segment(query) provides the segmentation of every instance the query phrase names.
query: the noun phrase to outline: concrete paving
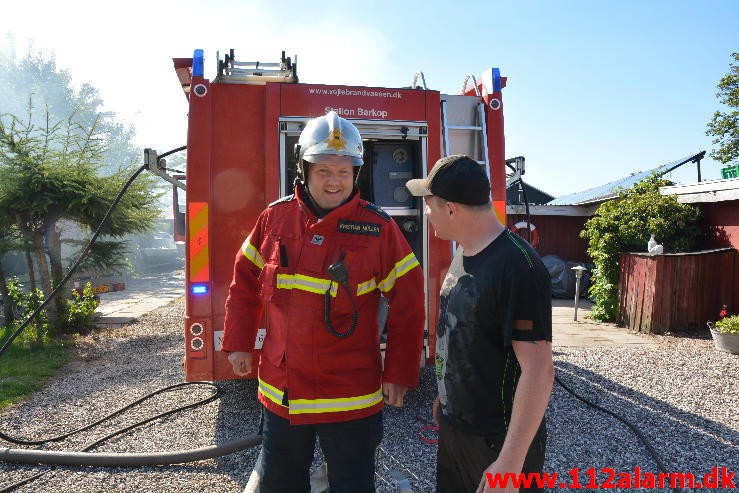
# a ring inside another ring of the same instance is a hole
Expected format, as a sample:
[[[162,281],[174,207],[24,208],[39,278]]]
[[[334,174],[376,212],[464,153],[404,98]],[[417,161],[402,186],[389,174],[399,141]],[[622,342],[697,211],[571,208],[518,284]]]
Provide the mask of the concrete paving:
[[[184,296],[185,292],[185,270],[179,269],[169,272],[153,273],[140,275],[126,279],[126,289],[123,291],[99,294],[100,304],[96,311],[95,325],[99,327],[115,328],[132,322],[141,316]]]
[[[594,303],[582,299],[578,300],[577,321],[573,320],[575,316],[574,300],[552,299],[553,346],[568,347],[622,346],[656,344],[655,338],[650,336],[631,332],[624,328],[611,323],[602,323],[591,320],[588,316]]]
[[[185,294],[184,284],[185,278],[183,270],[142,275],[126,279],[126,291],[100,294],[101,303],[97,310],[96,326],[113,328],[122,326],[153,310],[180,298]],[[563,347],[622,346],[655,344],[654,338],[629,332],[625,329],[612,324],[597,323],[587,318],[592,306],[588,300],[579,300],[577,317],[579,321],[574,321],[574,300],[552,299],[553,330],[553,345]]]

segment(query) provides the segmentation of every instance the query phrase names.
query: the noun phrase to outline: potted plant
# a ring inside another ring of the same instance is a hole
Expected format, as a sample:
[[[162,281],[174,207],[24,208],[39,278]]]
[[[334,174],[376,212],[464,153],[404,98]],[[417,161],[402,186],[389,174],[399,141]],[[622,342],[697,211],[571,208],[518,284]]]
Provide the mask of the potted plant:
[[[739,354],[739,315],[734,315],[728,316],[727,306],[723,305],[719,315],[720,319],[716,322],[707,322],[716,348],[720,350],[729,352],[733,354]]]

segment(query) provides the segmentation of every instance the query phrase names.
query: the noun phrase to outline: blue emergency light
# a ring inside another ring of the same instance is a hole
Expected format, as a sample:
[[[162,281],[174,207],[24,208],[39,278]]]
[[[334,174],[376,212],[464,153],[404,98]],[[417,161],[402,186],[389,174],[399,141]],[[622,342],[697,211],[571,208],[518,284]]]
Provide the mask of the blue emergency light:
[[[203,294],[207,294],[208,292],[208,285],[206,284],[192,284],[190,288],[193,295]]]
[[[192,70],[192,77],[204,77],[204,51],[201,49],[194,50]]]
[[[492,69],[493,73],[493,92],[501,92],[502,88],[502,81],[499,68],[494,68]]]

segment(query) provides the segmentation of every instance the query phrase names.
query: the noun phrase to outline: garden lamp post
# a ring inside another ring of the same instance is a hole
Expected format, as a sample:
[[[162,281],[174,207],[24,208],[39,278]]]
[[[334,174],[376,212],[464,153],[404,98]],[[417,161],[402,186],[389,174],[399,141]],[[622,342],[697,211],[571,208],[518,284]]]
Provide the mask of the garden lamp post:
[[[584,266],[574,266],[571,270],[575,271],[576,281],[575,287],[574,308],[574,321],[577,321],[577,313],[579,296],[580,286],[581,279],[583,275],[583,272],[587,270]]]

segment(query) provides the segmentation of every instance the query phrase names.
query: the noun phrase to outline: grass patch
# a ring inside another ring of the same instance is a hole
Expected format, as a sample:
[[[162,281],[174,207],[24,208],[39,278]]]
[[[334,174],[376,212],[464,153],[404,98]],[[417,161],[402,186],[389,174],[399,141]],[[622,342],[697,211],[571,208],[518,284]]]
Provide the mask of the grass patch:
[[[14,343],[4,354],[0,355],[0,411],[43,387],[47,379],[55,375],[56,370],[69,359],[66,343],[59,341],[47,340],[42,347],[32,347],[31,345]]]

